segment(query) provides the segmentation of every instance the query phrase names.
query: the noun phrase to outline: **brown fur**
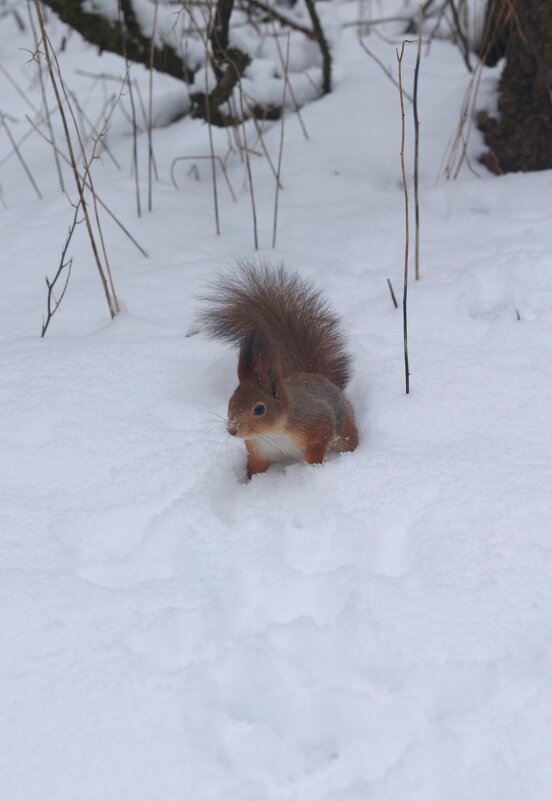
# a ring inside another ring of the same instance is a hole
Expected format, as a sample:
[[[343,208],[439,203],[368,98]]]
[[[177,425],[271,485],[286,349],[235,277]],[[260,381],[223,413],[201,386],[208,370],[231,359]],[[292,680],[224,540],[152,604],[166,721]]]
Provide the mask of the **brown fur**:
[[[359,442],[352,407],[341,391],[349,376],[349,358],[344,350],[342,337],[337,328],[338,322],[316,290],[297,276],[287,274],[282,267],[255,266],[245,262],[237,275],[216,281],[214,295],[207,299],[212,305],[202,316],[211,334],[240,345],[238,368],[239,385],[229,402],[227,428],[229,433],[245,440],[248,456],[247,477],[267,470],[271,462],[300,452],[309,464],[322,463],[329,448],[340,451],[353,451]]]
[[[204,299],[210,306],[200,317],[211,335],[240,346],[254,329],[262,329],[271,345],[279,350],[282,370],[285,376],[299,372],[320,373],[343,390],[350,376],[350,359],[345,350],[343,337],[339,329],[339,320],[330,310],[326,301],[310,283],[297,275],[286,272],[283,266],[276,267],[263,263],[256,265],[246,261],[239,261],[235,272],[228,276],[221,276],[211,287],[211,291]]]

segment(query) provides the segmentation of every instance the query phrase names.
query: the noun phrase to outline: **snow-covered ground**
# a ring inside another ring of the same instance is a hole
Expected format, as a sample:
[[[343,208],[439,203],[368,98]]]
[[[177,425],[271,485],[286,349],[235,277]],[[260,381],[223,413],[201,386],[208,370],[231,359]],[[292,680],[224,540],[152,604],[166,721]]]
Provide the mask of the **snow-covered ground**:
[[[386,278],[401,290],[404,240],[399,101],[395,87],[359,47],[350,28],[335,43],[335,92],[303,109],[309,142],[292,112],[286,118],[277,250],[270,250],[275,183],[266,160],[252,156],[261,256],[290,265],[322,287],[344,319],[355,364],[349,395],[357,411],[361,446],[318,467],[291,465],[244,482],[245,452],[238,442],[229,442],[220,419],[235,383],[235,353],[196,332],[197,294],[236,255],[254,256],[250,201],[239,154],[230,154],[227,170],[239,198],[233,203],[219,174],[221,237],[215,237],[209,164],[197,159],[198,181],[185,161],[175,164],[176,190],[169,179],[173,158],[210,152],[206,127],[186,119],[153,132],[159,179],[154,186],[152,212],[135,217],[129,121],[117,111],[108,141],[121,171],[104,155],[94,169],[97,191],[148,251],[147,259],[107,220],[105,227],[114,280],[125,310],[111,323],[82,225],[71,249],[74,260],[69,289],[45,339],[39,337],[46,296],[44,276],[55,274],[72,210],[59,188],[51,149],[34,134],[21,149],[45,198],[39,201],[4,135],[0,150],[2,278],[0,344],[0,799],[15,801],[547,801],[552,791],[552,544],[551,535],[552,439],[552,173],[492,177],[464,171],[456,182],[437,180],[469,76],[453,46],[436,40],[421,67],[421,280],[409,287],[411,395],[404,396],[401,312],[392,307]],[[111,86],[76,71],[123,73],[122,60],[87,47],[73,34],[60,58],[67,84],[84,100],[89,118],[97,118]],[[0,60],[34,105],[41,106],[34,65],[28,63],[31,40],[7,17],[0,24]],[[1,75],[1,108],[16,139],[25,134],[30,106]],[[156,104],[166,109],[181,90],[178,82],[156,75]],[[369,46],[394,70],[395,47],[371,36]],[[266,144],[276,160],[281,125],[266,127]],[[481,102],[490,102],[498,71],[484,73]],[[147,145],[143,134],[139,142],[144,203]],[[227,153],[227,133],[216,130],[215,147],[222,157]],[[474,131],[469,146],[474,164],[483,144]],[[413,44],[405,57],[405,76],[412,82]],[[63,28],[52,21],[51,38],[58,44]],[[135,75],[147,93],[147,73],[136,67]],[[337,12],[350,19],[353,6],[342,5]]]

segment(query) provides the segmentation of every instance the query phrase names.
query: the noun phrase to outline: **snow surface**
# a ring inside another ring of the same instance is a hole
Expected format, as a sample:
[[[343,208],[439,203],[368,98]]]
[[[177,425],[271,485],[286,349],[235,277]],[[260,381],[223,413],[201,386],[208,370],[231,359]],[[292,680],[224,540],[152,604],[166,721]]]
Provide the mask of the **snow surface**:
[[[302,111],[310,137],[306,142],[295,114],[287,115],[276,251],[270,250],[275,183],[266,160],[251,156],[262,257],[284,261],[323,288],[344,318],[356,370],[348,392],[357,412],[362,444],[354,454],[334,455],[326,465],[277,467],[245,484],[245,452],[224,435],[221,417],[235,384],[235,353],[196,332],[197,294],[236,255],[254,256],[250,203],[241,156],[233,151],[226,163],[239,200],[233,203],[219,172],[221,237],[215,237],[209,162],[177,162],[169,178],[173,158],[209,154],[207,128],[187,119],[153,132],[159,179],[154,186],[154,210],[137,219],[130,170],[132,141],[128,119],[117,111],[107,141],[123,168],[118,171],[104,153],[94,172],[97,190],[148,251],[146,260],[111,222],[104,223],[111,264],[124,311],[111,323],[82,225],[71,248],[74,260],[69,289],[44,341],[38,336],[46,298],[44,275],[54,276],[72,211],[58,184],[51,150],[34,134],[21,147],[45,199],[39,201],[4,137],[0,150],[2,294],[0,425],[0,797],[9,801],[449,801],[546,801],[552,790],[552,629],[551,452],[552,348],[552,173],[496,177],[464,171],[456,183],[437,180],[468,79],[458,51],[436,40],[421,67],[421,280],[409,287],[411,395],[404,395],[401,313],[391,305],[386,279],[401,293],[405,225],[399,161],[400,121],[397,91],[347,31],[335,44],[335,92]],[[114,85],[75,70],[122,75],[122,60],[89,47],[73,34],[59,59],[67,81],[96,120]],[[31,40],[7,18],[0,28],[1,63],[39,108],[35,67],[27,61]],[[2,76],[2,107],[15,138],[24,136],[29,105]],[[156,107],[181,90],[177,81],[155,75]],[[395,47],[371,36],[368,45],[394,70]],[[276,161],[281,125],[266,125],[266,144]],[[484,72],[481,100],[490,102],[499,72]],[[142,202],[146,201],[147,139],[140,135]],[[227,132],[216,130],[215,146],[221,157],[227,154]],[[474,165],[483,143],[475,131],[468,146]],[[134,74],[147,98],[147,72],[136,67]],[[52,40],[59,43],[64,28],[50,19]],[[405,73],[411,81],[414,46],[405,55]],[[350,20],[354,6],[343,4],[339,13]],[[408,159],[412,158],[409,108]]]

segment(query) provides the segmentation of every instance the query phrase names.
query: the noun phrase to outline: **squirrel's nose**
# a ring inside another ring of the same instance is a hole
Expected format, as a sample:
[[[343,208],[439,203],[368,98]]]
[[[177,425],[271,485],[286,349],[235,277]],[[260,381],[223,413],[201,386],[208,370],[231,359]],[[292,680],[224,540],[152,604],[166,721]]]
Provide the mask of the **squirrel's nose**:
[[[234,420],[228,420],[226,424],[226,429],[229,434],[233,436],[237,435],[238,427]]]

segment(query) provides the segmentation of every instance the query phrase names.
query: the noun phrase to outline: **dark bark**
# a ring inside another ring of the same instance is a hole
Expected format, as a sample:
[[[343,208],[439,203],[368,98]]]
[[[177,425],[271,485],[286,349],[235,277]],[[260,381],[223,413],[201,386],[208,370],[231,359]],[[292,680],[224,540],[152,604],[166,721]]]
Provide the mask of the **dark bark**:
[[[209,34],[209,41],[212,57],[211,62],[216,78],[216,86],[207,94],[200,88],[191,94],[191,115],[219,126],[231,125],[241,121],[223,109],[251,61],[250,56],[237,48],[229,46],[229,34],[230,22],[235,0],[218,0]],[[57,13],[61,20],[79,32],[87,41],[103,50],[114,52],[129,60],[150,67],[151,41],[143,32],[134,12],[132,0],[120,0],[121,21],[108,19],[98,12],[85,10],[85,0],[44,0],[47,6]],[[169,74],[190,84],[194,84],[194,72],[188,68],[179,54],[168,42],[159,47],[153,47],[153,69]],[[322,53],[323,71],[322,94],[331,91],[331,53],[316,11],[314,0],[305,0],[312,23],[312,30],[298,26],[291,21],[290,26],[301,30],[307,35],[318,42]],[[281,107],[269,108],[260,105],[252,107],[248,105],[242,113],[246,116],[252,114],[261,118],[278,119],[281,114]],[[288,24],[280,15],[277,19],[281,24]]]
[[[221,111],[220,107],[230,99],[233,91],[251,60],[249,56],[238,49],[229,47],[229,33],[230,19],[234,5],[234,0],[218,0],[212,25],[209,34],[213,59],[212,63],[218,83],[209,94],[199,93],[192,95],[192,115],[203,118],[215,125],[224,126],[233,122],[228,115]]]
[[[499,115],[496,120],[483,111],[478,115],[478,123],[490,152],[482,156],[482,161],[496,172],[532,171],[552,168],[552,0],[489,0],[487,10],[486,36],[484,36],[482,57],[490,63],[503,52],[506,57],[506,64],[499,82]]]
[[[100,14],[84,10],[84,0],[44,0],[45,4],[58,14],[61,20],[76,30],[90,43],[100,48],[127,57],[131,61],[149,66],[150,60],[150,38],[143,33],[136,19],[132,6],[131,0],[121,0],[121,8],[125,24],[125,39],[123,40],[119,22],[110,20]],[[162,47],[155,47],[153,53],[153,68],[189,83],[194,81],[194,74],[185,64],[181,57],[170,44],[164,43]]]
[[[238,120],[223,112],[220,107],[229,100],[245,69],[250,62],[250,57],[235,48],[231,48],[224,53],[225,69],[221,64],[217,65],[217,84],[209,94],[197,92],[191,95],[192,103],[192,116],[207,120],[214,125],[223,126],[235,124]]]
[[[319,19],[314,0],[305,0],[306,7],[310,16],[313,27],[313,36],[318,42],[321,51],[323,64],[322,68],[323,74],[322,93],[327,95],[331,90],[331,79],[332,59],[330,49]]]

